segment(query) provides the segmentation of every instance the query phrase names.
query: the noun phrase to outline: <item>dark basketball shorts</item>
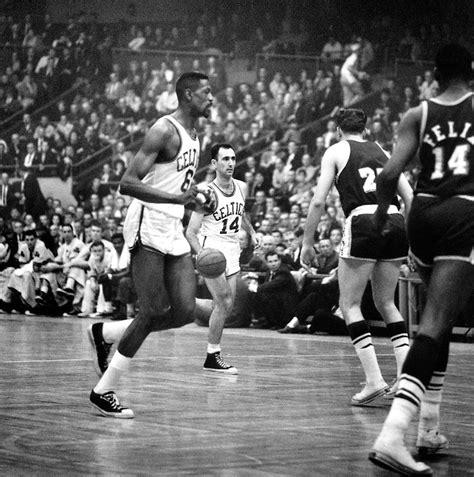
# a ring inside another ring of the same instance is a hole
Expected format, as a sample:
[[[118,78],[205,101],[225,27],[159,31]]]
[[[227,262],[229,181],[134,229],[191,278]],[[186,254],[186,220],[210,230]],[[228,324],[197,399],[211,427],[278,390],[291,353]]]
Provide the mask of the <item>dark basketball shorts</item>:
[[[459,196],[443,199],[433,196],[417,195],[413,202],[408,221],[408,235],[412,254],[417,262],[421,265],[431,267],[436,260],[455,260],[466,261],[474,264],[474,198],[463,198]]]
[[[403,215],[393,206],[390,207],[388,216],[387,225],[388,232],[382,236],[378,232],[375,228],[373,222],[373,214],[376,206],[360,206],[352,212],[346,220],[340,252],[340,257],[345,258],[351,258],[372,261],[394,261],[403,260],[408,255],[408,243],[405,228],[405,221]]]

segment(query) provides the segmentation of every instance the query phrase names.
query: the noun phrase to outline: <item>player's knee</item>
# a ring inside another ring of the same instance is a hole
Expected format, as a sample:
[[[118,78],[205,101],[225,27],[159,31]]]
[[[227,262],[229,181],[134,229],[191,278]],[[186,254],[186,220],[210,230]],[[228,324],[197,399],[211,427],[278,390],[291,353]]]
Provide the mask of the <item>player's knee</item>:
[[[393,300],[387,300],[381,299],[374,297],[374,304],[378,312],[383,316],[385,316],[396,311],[396,308],[394,303]]]
[[[360,308],[360,302],[358,302],[351,297],[345,297],[341,296],[339,299],[339,306],[344,315],[345,315],[353,309],[356,308]]]

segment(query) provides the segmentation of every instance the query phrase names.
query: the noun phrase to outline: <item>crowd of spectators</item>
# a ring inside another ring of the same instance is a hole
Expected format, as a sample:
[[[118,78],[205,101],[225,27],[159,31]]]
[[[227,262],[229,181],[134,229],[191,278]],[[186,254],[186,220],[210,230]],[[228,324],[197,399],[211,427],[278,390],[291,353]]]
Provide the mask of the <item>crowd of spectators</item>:
[[[121,46],[136,51],[146,48],[203,52],[210,48],[230,53],[239,39],[238,19],[233,13],[229,22],[201,18],[189,37],[183,38],[184,28],[140,27],[121,28],[115,35],[83,22],[81,18],[72,19],[62,28],[51,23],[48,15],[37,26],[28,15],[22,23],[5,18],[0,33],[3,43],[12,47],[1,75],[0,110],[3,118],[18,110],[22,116],[22,126],[9,137],[0,137],[0,163],[3,171],[0,201],[0,306],[3,310],[35,313],[92,315],[96,313],[122,318],[134,315],[134,293],[128,270],[129,257],[123,244],[122,228],[128,201],[118,192],[118,183],[132,158],[131,140],[144,135],[150,123],[177,107],[174,82],[184,69],[181,59],[163,60],[157,68],[137,56],[124,67],[112,61],[111,46]],[[191,68],[209,74],[215,95],[210,120],[198,123],[203,170],[196,180],[207,182],[214,176],[205,166],[210,160],[210,146],[217,141],[229,143],[245,153],[235,175],[247,183],[249,192],[247,207],[253,225],[262,237],[262,249],[250,250],[242,233],[242,281],[236,305],[241,314],[232,323],[241,326],[253,326],[281,328],[293,319],[303,322],[309,308],[317,306],[322,325],[311,330],[341,330],[337,310],[337,262],[326,268],[327,254],[334,256],[340,245],[344,218],[336,192],[328,197],[327,210],[318,227],[318,261],[309,275],[298,266],[302,234],[324,151],[338,139],[333,112],[358,100],[371,88],[370,79],[378,48],[363,36],[351,36],[343,43],[331,34],[321,46],[322,59],[316,71],[305,69],[289,74],[258,67],[255,82],[230,86],[218,53],[195,57]],[[430,70],[406,84],[384,78],[368,123],[368,137],[390,151],[396,138],[396,130],[401,114],[421,100],[436,96],[439,86]],[[36,178],[54,174],[67,181],[74,167],[103,148],[109,150],[101,170],[77,196],[78,204],[64,207],[54,197],[42,198]],[[286,22],[279,37],[266,16],[253,37],[257,51],[283,53],[300,52],[307,36],[302,28],[296,36]],[[52,111],[35,118],[33,112],[44,99],[53,97],[81,80],[86,80],[70,101],[58,100]],[[325,131],[310,142],[301,132],[306,125],[326,116]],[[407,173],[413,182],[417,173],[416,163]],[[251,309],[242,310],[242,303],[252,303]]]

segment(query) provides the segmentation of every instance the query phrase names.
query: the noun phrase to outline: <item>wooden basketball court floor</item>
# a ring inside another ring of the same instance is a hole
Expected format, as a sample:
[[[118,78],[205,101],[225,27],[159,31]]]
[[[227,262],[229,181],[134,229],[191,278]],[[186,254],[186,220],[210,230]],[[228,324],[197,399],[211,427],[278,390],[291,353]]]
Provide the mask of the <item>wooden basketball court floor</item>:
[[[223,347],[226,360],[239,368],[239,376],[223,376],[203,372],[202,366],[206,345],[207,329],[191,325],[181,329],[151,335],[137,355],[128,376],[122,380],[117,395],[135,410],[135,420],[119,420],[100,417],[88,403],[88,394],[98,379],[92,367],[86,329],[91,320],[75,318],[26,317],[21,315],[0,315],[0,476],[48,475],[163,476],[387,476],[396,474],[373,466],[366,458],[389,407],[388,401],[381,400],[366,408],[350,406],[350,396],[359,390],[363,375],[348,337],[281,335],[272,330],[230,329],[224,331]],[[449,437],[451,448],[428,461],[437,476],[474,476],[474,362],[474,344],[453,343],[449,372],[444,397],[443,432]],[[394,361],[388,339],[374,338],[382,369],[387,380],[394,378]],[[408,443],[414,446],[415,430],[413,425]]]

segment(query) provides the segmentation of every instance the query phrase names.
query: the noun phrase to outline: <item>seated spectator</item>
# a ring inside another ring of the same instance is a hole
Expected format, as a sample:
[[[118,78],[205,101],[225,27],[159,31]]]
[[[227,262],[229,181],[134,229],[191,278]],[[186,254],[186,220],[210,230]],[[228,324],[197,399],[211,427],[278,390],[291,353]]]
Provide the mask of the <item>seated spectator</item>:
[[[87,273],[87,277],[84,288],[84,295],[82,301],[80,317],[95,316],[96,312],[97,301],[99,297],[100,287],[99,279],[100,279],[109,272],[113,255],[107,252],[102,241],[97,240],[90,243],[90,254],[87,261],[76,258],[74,261],[74,266],[84,269]],[[104,315],[110,316],[113,311],[112,304],[110,301],[105,303]]]
[[[178,101],[173,82],[168,82],[166,85],[166,89],[159,95],[155,106],[159,116],[163,116],[169,114],[173,112],[177,109],[178,105]]]
[[[83,241],[74,236],[72,224],[65,224],[61,227],[62,233],[63,244],[59,246],[54,261],[49,262],[46,266],[43,267],[43,272],[41,276],[40,292],[36,302],[44,308],[48,308],[51,312],[59,310],[60,306],[65,304],[65,298],[58,295],[57,291],[66,285],[67,276],[69,271],[69,265],[73,259],[77,257],[84,246]],[[70,311],[65,308],[65,312]]]
[[[104,146],[109,145],[114,145],[118,141],[120,130],[119,124],[111,113],[106,114],[104,122],[101,125],[98,132],[98,136],[100,140]]]
[[[27,230],[24,232],[25,242],[20,243],[17,254],[20,267],[15,269],[12,273],[8,282],[8,286],[0,300],[0,308],[10,313],[13,309],[23,313],[27,312],[31,313],[37,305],[36,297],[39,287],[41,267],[45,264],[54,259],[53,254],[48,250],[43,242],[37,238],[36,230]]]
[[[102,287],[105,304],[106,303],[112,302],[114,312],[112,313],[110,309],[96,312],[98,316],[104,316],[111,315],[112,320],[123,320],[134,317],[135,309],[135,304],[137,297],[133,283],[130,270],[130,254],[128,248],[124,246],[124,240],[123,235],[119,233],[114,233],[111,238],[113,244],[117,254],[112,259],[108,271],[99,275],[98,282]]]
[[[324,140],[324,146],[326,149],[332,145],[338,142],[339,140],[337,129],[337,124],[335,120],[334,119],[330,119],[327,124],[326,127],[326,131],[322,136]]]
[[[35,104],[37,98],[38,92],[38,86],[36,82],[30,74],[26,74],[23,78],[16,86],[18,92],[21,98],[20,101],[24,110],[31,110]]]
[[[269,271],[266,273],[264,283],[258,286],[257,290],[252,297],[252,305],[255,319],[254,326],[261,328],[272,328],[277,329],[283,327],[289,320],[293,314],[298,301],[298,294],[295,281],[289,268],[282,263],[282,258],[275,252],[277,251],[265,253],[265,258]]]
[[[424,76],[424,80],[420,87],[420,91],[419,100],[425,100],[433,98],[437,96],[439,91],[439,84],[434,78],[432,71],[426,70]]]
[[[310,293],[296,306],[293,318],[282,328],[277,331],[280,333],[317,333],[321,332],[333,335],[346,335],[348,334],[344,318],[338,309],[339,294],[339,290],[337,278],[337,273],[332,273],[329,277],[325,277],[316,291]],[[309,324],[308,322],[309,317],[312,317]]]
[[[75,258],[69,262],[66,273],[67,277],[64,287],[57,290],[57,293],[71,302],[75,307],[77,313],[77,306],[81,301],[86,283],[86,272],[89,268],[88,261],[91,255],[91,249],[92,243],[99,241],[103,242],[104,247],[107,252],[107,256],[112,256],[116,253],[112,243],[102,238],[103,228],[98,221],[93,221],[90,225],[90,229],[91,241],[86,244]],[[93,290],[89,290],[91,293]]]

